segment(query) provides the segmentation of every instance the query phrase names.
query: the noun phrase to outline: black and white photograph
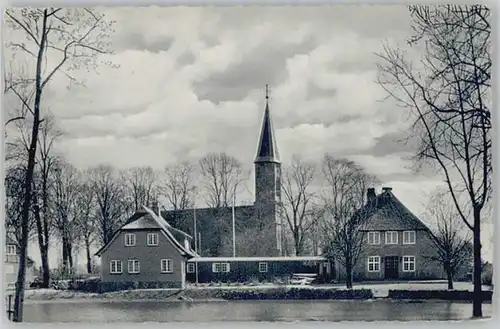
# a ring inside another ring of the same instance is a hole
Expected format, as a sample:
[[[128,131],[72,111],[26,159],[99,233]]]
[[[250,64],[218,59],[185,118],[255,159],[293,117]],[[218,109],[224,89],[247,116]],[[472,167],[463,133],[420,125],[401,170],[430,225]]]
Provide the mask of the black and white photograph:
[[[2,75],[3,172],[2,207],[4,250],[3,277],[4,322],[43,323],[153,323],[403,321],[471,321],[493,317],[494,209],[492,129],[492,11],[482,4],[431,4],[215,5],[69,6],[65,7],[5,7],[2,24]]]

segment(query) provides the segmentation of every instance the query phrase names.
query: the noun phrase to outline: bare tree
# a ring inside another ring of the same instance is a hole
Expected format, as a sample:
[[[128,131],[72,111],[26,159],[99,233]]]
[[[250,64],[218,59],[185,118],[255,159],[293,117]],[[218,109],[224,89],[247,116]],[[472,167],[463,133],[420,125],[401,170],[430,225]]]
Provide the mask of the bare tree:
[[[433,253],[425,256],[430,260],[435,261],[441,264],[447,275],[448,289],[453,289],[453,284],[454,276],[460,268],[469,264],[472,259],[471,240],[469,235],[464,232],[464,225],[458,214],[454,205],[449,201],[449,195],[442,191],[438,191],[431,196],[428,206],[427,215],[432,222],[433,232],[430,236],[435,247]]]
[[[78,236],[74,219],[76,214],[76,203],[78,195],[78,187],[79,173],[72,165],[64,160],[59,160],[54,171],[54,215],[55,227],[62,243],[62,265],[64,273],[73,270],[73,245]]]
[[[314,224],[315,218],[314,214],[312,210],[314,194],[311,190],[311,185],[315,177],[316,169],[316,165],[302,160],[298,157],[294,156],[290,165],[283,170],[282,181],[282,198],[281,211],[283,216],[287,222],[293,238],[295,255],[302,255],[306,238],[308,232]]]
[[[53,191],[53,182],[52,172],[58,159],[53,153],[53,147],[55,142],[62,134],[55,124],[54,117],[48,112],[40,126],[40,134],[38,142],[38,148],[35,167],[35,176],[33,182],[33,188],[37,202],[34,208],[34,213],[38,235],[38,241],[41,257],[43,287],[48,288],[50,282],[49,253],[50,237],[53,226],[53,211],[51,203],[51,195]],[[25,133],[21,133],[25,145],[28,146],[28,138]],[[20,126],[20,130],[27,131]]]
[[[240,162],[235,158],[224,153],[209,153],[199,161],[201,172],[201,179],[204,186],[204,193],[205,201],[211,210],[212,224],[210,226],[210,232],[205,234],[207,238],[204,244],[211,255],[217,256],[220,255],[224,248],[224,243],[225,239],[230,233],[231,222],[227,220],[230,211],[229,207],[233,205],[236,190],[242,181],[242,171]]]
[[[88,173],[93,191],[96,199],[98,209],[97,220],[97,230],[99,234],[101,244],[105,246],[111,239],[123,220],[129,214],[130,206],[125,200],[125,187],[116,171],[113,167],[105,165],[101,165],[94,168],[90,169]]]
[[[209,207],[216,208],[227,207],[231,205],[237,187],[241,181],[241,172],[242,174],[241,164],[237,159],[224,153],[210,153],[203,157],[199,162],[202,176],[205,182],[206,194],[206,201]]]
[[[162,185],[160,189],[162,195],[165,196],[169,203],[170,208],[176,211],[186,209],[193,206],[194,202],[194,193],[195,189],[194,180],[194,170],[193,165],[187,162],[169,165],[164,168],[164,178],[162,181]]]
[[[17,242],[18,247],[22,238],[20,225],[21,223],[22,210],[23,202],[24,180],[26,173],[26,168],[20,163],[8,167],[5,171],[5,226],[10,238]],[[35,223],[31,215],[29,223],[29,239],[30,241],[36,236]]]
[[[124,177],[127,183],[128,190],[133,194],[131,195],[134,209],[136,211],[140,209],[144,206],[151,207],[156,201],[157,193],[156,174],[151,167],[134,167],[124,173]]]
[[[96,232],[97,228],[97,219],[96,194],[90,182],[82,179],[79,183],[77,196],[75,205],[76,209],[75,219],[76,231],[80,234],[84,244],[86,255],[86,259],[87,273],[92,273],[92,261],[90,248],[97,236]]]
[[[194,206],[195,196],[194,173],[194,166],[188,162],[184,162],[179,164],[172,164],[165,167],[163,173],[163,177],[161,185],[159,188],[159,193],[167,199],[169,208],[174,210],[174,227],[182,227],[181,222],[181,211]]]
[[[71,75],[71,71],[83,67],[88,69],[97,67],[96,54],[104,53],[108,45],[108,34],[110,30],[111,23],[103,19],[103,15],[98,14],[91,9],[77,8],[50,8],[13,8],[5,11],[6,25],[17,37],[13,40],[6,43],[7,48],[15,52],[17,57],[9,61],[11,64],[20,58],[24,57],[35,62],[32,76],[20,79],[10,79],[10,85],[6,88],[10,92],[14,93],[25,106],[31,118],[31,131],[29,141],[27,168],[26,172],[23,211],[21,230],[20,258],[15,300],[13,322],[22,322],[22,315],[24,294],[29,221],[32,195],[31,191],[36,158],[39,129],[41,122],[41,113],[42,95],[47,85],[52,79],[56,73],[61,73],[68,77],[71,84],[78,81]],[[19,89],[31,89],[33,97],[25,98]]]
[[[473,234],[474,256],[474,288],[473,317],[482,317],[481,280],[481,245],[480,228],[483,209],[491,196],[491,176],[492,172],[491,151],[491,111],[492,93],[490,84],[491,74],[491,39],[490,10],[482,5],[459,6],[455,5],[441,6],[410,6],[414,36],[407,41],[422,55],[419,62],[412,62],[402,50],[386,47],[384,53],[378,55],[382,61],[379,65],[379,82],[391,98],[395,99],[401,106],[410,109],[415,119],[411,129],[420,145],[415,158],[417,165],[429,164],[435,167],[443,175],[452,199],[460,217]],[[467,215],[467,209],[472,209],[472,222]],[[464,204],[463,199],[469,200]]]
[[[32,184],[32,196],[33,200],[31,209],[37,233],[39,250],[40,249],[42,274],[42,287],[49,288],[50,274],[48,252],[50,241],[50,235],[52,228],[52,217],[53,217],[51,204],[52,184],[53,182],[51,174],[58,157],[53,154],[53,146],[55,142],[62,134],[55,124],[55,120],[51,113],[47,113],[44,118],[39,128],[40,133],[36,155],[36,162],[33,175]],[[22,166],[25,167],[28,159],[30,140],[29,142],[30,128],[29,121],[26,119],[15,121],[17,131],[14,140],[8,144],[10,153],[9,163],[13,164],[18,167]],[[24,115],[24,107],[18,110],[19,115]],[[23,221],[19,217],[19,225]]]
[[[348,289],[352,288],[352,281],[353,269],[357,263],[363,251],[363,219],[366,214],[365,210],[366,192],[367,188],[374,185],[377,180],[373,176],[366,174],[364,170],[353,162],[345,159],[336,159],[329,155],[325,155],[322,166],[322,173],[326,183],[324,194],[325,206],[322,227],[327,244],[325,247],[325,251],[329,257],[333,257],[337,261],[345,267],[346,277],[346,286]]]

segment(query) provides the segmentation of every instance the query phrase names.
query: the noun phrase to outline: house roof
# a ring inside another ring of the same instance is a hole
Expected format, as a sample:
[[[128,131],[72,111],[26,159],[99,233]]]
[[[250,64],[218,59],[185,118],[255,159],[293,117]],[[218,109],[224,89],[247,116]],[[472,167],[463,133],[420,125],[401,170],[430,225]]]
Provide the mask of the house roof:
[[[6,235],[6,245],[16,245],[17,247],[17,242],[13,239],[7,234]]]
[[[391,189],[385,189],[381,194],[377,195],[375,200],[371,203],[367,204],[360,209],[357,214],[363,217],[364,225],[363,230],[367,231],[372,230],[384,231],[393,230],[429,230],[429,228],[421,221],[393,194]]]
[[[198,256],[195,252],[185,246],[175,238],[171,231],[174,230],[166,221],[164,218],[156,214],[148,208],[143,206],[143,209],[138,211],[132,215],[122,227],[120,227],[110,241],[95,253],[95,255],[100,256],[116,239],[121,231],[141,229],[159,229],[176,248],[185,256],[189,257],[189,258]],[[175,231],[179,231],[176,228]]]
[[[140,210],[135,213],[129,219],[126,223],[121,229],[124,230],[128,230],[149,229],[160,229],[159,225],[157,224],[155,220],[148,212]]]
[[[6,246],[9,245],[15,245],[16,247],[16,254],[19,255],[20,255],[20,248],[18,247],[18,243],[10,236],[7,233],[6,236]],[[34,261],[31,257],[27,256],[26,255],[27,265],[30,266],[34,265],[35,262]]]

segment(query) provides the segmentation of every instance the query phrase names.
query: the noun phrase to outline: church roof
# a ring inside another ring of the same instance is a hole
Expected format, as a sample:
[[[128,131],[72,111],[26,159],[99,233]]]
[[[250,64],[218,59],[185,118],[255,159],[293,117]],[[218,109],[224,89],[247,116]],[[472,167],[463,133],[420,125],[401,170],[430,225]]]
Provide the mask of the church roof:
[[[263,162],[273,162],[278,163],[280,162],[278,149],[276,141],[274,129],[272,119],[270,113],[268,99],[267,88],[266,84],[266,107],[264,113],[259,141],[258,145],[257,154],[254,163]]]

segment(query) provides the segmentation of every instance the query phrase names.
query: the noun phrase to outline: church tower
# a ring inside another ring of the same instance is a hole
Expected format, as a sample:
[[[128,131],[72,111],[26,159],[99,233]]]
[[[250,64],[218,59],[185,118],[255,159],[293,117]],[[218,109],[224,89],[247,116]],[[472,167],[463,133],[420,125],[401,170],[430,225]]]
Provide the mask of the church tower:
[[[266,103],[258,145],[256,158],[254,162],[255,174],[255,206],[258,210],[260,219],[267,224],[271,224],[270,226],[275,228],[274,234],[276,243],[273,247],[275,251],[275,255],[282,255],[282,222],[280,214],[281,200],[281,166],[272,119],[270,114],[268,85],[266,85]],[[271,255],[261,255],[264,256],[273,256]]]

